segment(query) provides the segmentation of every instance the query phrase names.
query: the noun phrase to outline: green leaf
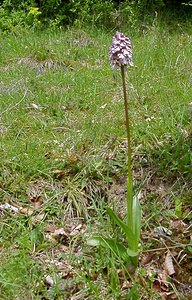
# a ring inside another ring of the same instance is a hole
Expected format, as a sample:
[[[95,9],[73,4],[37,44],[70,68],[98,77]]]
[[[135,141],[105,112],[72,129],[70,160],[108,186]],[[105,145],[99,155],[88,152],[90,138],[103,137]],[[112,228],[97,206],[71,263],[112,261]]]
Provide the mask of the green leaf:
[[[115,223],[122,229],[126,236],[130,235],[128,236],[131,236],[132,235],[131,230],[130,231],[126,223],[124,223],[114,211],[108,207],[106,207],[106,210],[108,214]]]
[[[179,218],[183,217],[182,216],[182,200],[180,198],[176,198],[175,201],[175,215]]]
[[[127,224],[129,228],[129,230],[133,230],[132,226],[133,224],[133,219],[132,221],[133,216],[132,212],[133,198],[133,187],[132,176],[133,175],[129,174],[127,180],[127,196],[126,194],[127,202],[126,200],[127,204]],[[130,168],[129,164],[128,166],[128,170]],[[130,171],[131,173],[131,170]]]
[[[101,245],[103,241],[102,242],[101,237],[97,236],[90,238],[88,238],[87,243],[88,245],[93,246],[97,246]]]
[[[138,284],[134,284],[133,286],[129,291],[126,299],[129,300],[136,299],[140,299],[139,293],[138,290]]]
[[[130,257],[134,257],[138,256],[139,252],[140,251],[134,251],[128,248],[127,251],[127,252],[129,256]]]
[[[128,231],[127,237],[129,249],[133,251],[134,253],[138,253],[138,247],[140,239],[141,221],[141,210],[138,198],[137,196],[134,196],[132,200],[132,204],[129,206],[128,210],[128,212],[131,206],[132,208],[132,210],[131,215],[129,212],[128,223]],[[131,222],[130,220],[131,217]],[[135,257],[135,254],[134,255]]]
[[[129,261],[130,260],[126,247],[119,243],[114,239],[112,238],[108,238],[101,236],[96,236],[89,238],[87,241],[88,245],[95,246],[101,246],[106,247],[104,248],[111,250],[120,260],[120,258],[125,261]]]
[[[140,239],[141,223],[141,210],[139,201],[137,196],[136,195],[133,199],[132,213],[133,215],[132,222],[133,222],[132,226],[133,234],[134,237],[132,245],[129,245],[129,247],[133,250],[137,252],[138,251],[138,247]]]

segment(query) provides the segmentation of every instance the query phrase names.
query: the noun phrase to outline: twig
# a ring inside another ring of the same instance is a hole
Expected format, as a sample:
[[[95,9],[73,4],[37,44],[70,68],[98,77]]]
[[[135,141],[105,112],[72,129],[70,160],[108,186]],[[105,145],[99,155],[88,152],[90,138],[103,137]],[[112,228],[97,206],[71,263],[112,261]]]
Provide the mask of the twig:
[[[187,244],[181,244],[173,246],[170,246],[158,248],[146,250],[143,250],[142,253],[146,253],[151,252],[160,251],[169,249],[180,248],[184,247],[191,246],[191,243]]]
[[[2,112],[1,111],[1,115],[2,115],[7,112],[15,108],[16,107],[24,100],[28,90],[26,90],[21,100],[14,105],[13,106],[9,106],[7,109]]]

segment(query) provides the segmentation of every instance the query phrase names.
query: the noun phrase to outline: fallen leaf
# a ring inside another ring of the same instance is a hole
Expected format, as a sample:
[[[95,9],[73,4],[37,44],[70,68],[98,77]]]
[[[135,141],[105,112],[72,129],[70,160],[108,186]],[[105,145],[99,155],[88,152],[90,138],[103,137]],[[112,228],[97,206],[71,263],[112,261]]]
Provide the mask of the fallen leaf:
[[[58,178],[62,178],[65,174],[66,173],[62,170],[57,169],[53,171],[53,174]]]
[[[69,234],[71,237],[72,237],[80,233],[81,232],[83,231],[80,229],[83,229],[83,225],[82,224],[78,224],[75,228],[73,228]]]
[[[60,229],[56,229],[52,234],[52,236],[56,237],[64,235],[66,235],[66,233],[63,228],[58,228]]]
[[[161,295],[161,296],[163,300],[173,300],[178,299],[177,295],[173,292],[164,292],[159,294]]]
[[[152,260],[155,255],[154,253],[150,253],[146,255],[142,258],[140,265],[141,263],[142,268],[143,267],[152,261]]]
[[[153,284],[153,288],[156,290],[160,292],[164,292],[168,291],[168,287],[169,287],[167,279],[167,274],[165,270],[161,271],[159,269],[157,276],[156,276],[154,281]]]
[[[170,224],[170,228],[176,232],[178,233],[183,231],[183,230],[187,228],[187,224],[185,223],[180,219],[175,219],[177,220],[171,220]]]
[[[125,280],[124,280],[122,284],[122,290],[127,290],[131,288],[132,287],[132,283],[129,282],[131,281]]]
[[[46,229],[47,232],[52,232],[52,233],[58,228],[56,226],[51,224],[52,225],[48,225]]]
[[[65,232],[63,228],[58,228],[60,229],[56,229],[52,234],[51,232],[51,237],[55,239],[60,242],[67,242],[69,237],[67,233]]]
[[[20,213],[25,215],[30,216],[32,215],[34,211],[30,208],[28,208],[24,207],[26,208],[21,208]]]
[[[45,214],[43,213],[39,214],[38,214],[32,217],[31,220],[33,224],[35,224],[42,221],[44,218]]]
[[[159,292],[167,292],[169,287],[169,285],[167,279],[167,272],[164,270],[158,269],[152,266],[148,266],[150,267],[146,267],[146,273],[148,280],[152,281],[152,283],[153,289]],[[146,281],[141,278],[140,279],[142,286],[146,287]]]
[[[31,201],[34,209],[38,209],[43,203],[43,200],[42,196],[39,196],[31,198]]]
[[[165,266],[165,269],[169,276],[173,275],[174,274],[175,274],[174,266],[173,263],[172,256],[170,252],[168,252],[165,258],[165,264],[164,262]]]

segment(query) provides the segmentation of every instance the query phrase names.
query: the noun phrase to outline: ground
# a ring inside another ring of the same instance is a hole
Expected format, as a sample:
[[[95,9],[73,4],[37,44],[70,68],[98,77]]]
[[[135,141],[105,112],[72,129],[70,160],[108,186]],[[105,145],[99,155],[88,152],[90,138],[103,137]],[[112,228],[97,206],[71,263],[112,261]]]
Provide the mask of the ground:
[[[136,33],[124,32],[130,36],[133,46],[133,57],[135,66],[128,69],[126,81],[129,100],[129,112],[131,121],[132,165],[134,184],[134,193],[138,196],[142,210],[140,251],[138,267],[134,275],[127,274],[127,266],[123,264],[121,258],[114,257],[111,252],[99,247],[92,247],[87,244],[87,239],[95,233],[116,237],[126,245],[125,238],[112,222],[106,212],[106,206],[113,207],[123,219],[126,215],[127,146],[124,122],[124,113],[120,73],[110,69],[108,53],[113,34],[99,30],[76,29],[60,30],[52,30],[40,32],[24,30],[15,34],[1,34],[0,83],[0,150],[1,156],[0,169],[0,196],[1,248],[0,283],[1,299],[72,299],[192,299],[191,255],[192,251],[191,240],[191,93],[191,35],[188,28],[180,24],[172,32],[170,28],[152,27]]]

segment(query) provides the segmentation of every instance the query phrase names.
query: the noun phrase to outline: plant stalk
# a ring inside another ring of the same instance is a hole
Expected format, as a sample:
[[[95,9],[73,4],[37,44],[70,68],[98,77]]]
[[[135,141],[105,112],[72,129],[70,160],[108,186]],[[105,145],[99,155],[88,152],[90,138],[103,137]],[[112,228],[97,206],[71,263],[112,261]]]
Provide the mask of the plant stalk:
[[[129,116],[128,111],[129,113],[128,99],[126,90],[125,73],[125,66],[123,65],[121,65],[121,71],[123,90],[124,101],[125,115],[125,120],[127,139],[128,145],[127,149],[128,163],[128,169],[127,188],[127,223],[128,227],[132,229],[132,223],[133,225],[132,218],[133,218],[132,213],[132,200],[133,194],[132,181],[131,162],[131,155],[132,151],[131,150],[131,146],[130,129]],[[130,249],[131,247],[132,241],[128,241],[129,245]]]

